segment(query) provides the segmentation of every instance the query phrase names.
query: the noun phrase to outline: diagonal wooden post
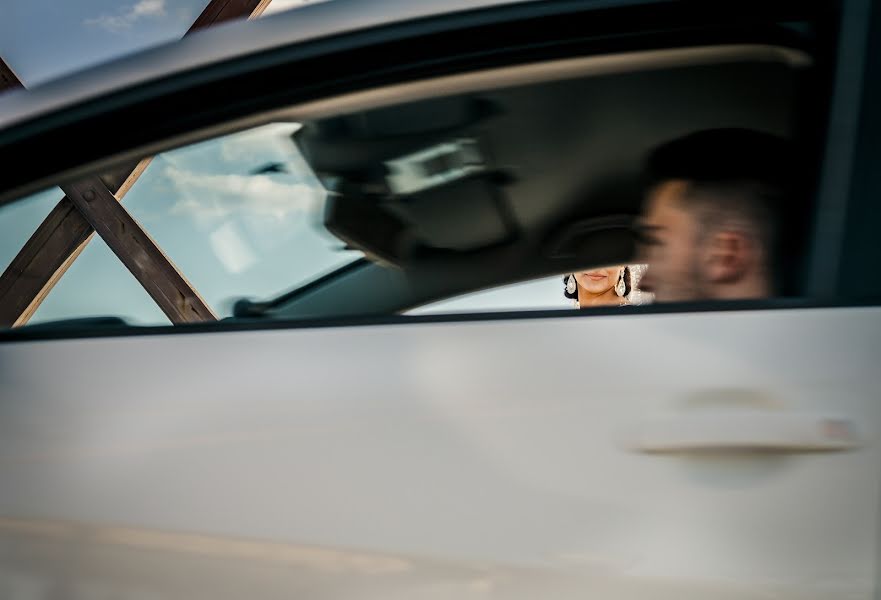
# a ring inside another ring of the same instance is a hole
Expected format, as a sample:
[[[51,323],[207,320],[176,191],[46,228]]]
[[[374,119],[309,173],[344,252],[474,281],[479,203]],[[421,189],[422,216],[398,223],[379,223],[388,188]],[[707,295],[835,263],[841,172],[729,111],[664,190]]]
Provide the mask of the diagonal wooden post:
[[[47,295],[89,242],[95,231],[93,226],[77,207],[77,203],[67,194],[51,211],[0,277],[0,327],[13,327],[25,324],[34,313]],[[261,14],[272,0],[211,0],[187,33],[224,21],[241,18],[255,18]],[[149,158],[115,171],[100,178],[110,197],[119,201],[137,180],[150,162]],[[23,86],[21,82],[10,68],[0,59],[0,89]],[[205,310],[183,311],[180,316],[188,321],[214,318],[206,304]],[[134,242],[130,239],[111,249],[118,254],[136,250],[128,246]],[[198,294],[190,287],[188,298],[198,298]],[[148,290],[152,284],[139,278],[139,282]],[[175,309],[159,306],[168,314]],[[102,189],[101,196],[105,200],[108,196]],[[167,267],[158,272],[171,273]],[[153,260],[161,262],[158,255]],[[164,258],[176,273],[176,269]]]
[[[20,80],[8,65],[0,57],[0,92],[1,92],[7,89],[14,89],[12,88],[22,87]]]
[[[175,266],[162,252],[153,240],[116,199],[99,177],[90,177],[71,184],[61,186],[66,196],[124,264],[173,323],[199,322],[216,320],[216,316],[189,283],[178,271]]]
[[[239,19],[244,17],[251,18],[260,17],[272,0],[219,0],[210,2],[191,26],[187,33],[203,28],[211,26],[224,21]]]
[[[0,277],[0,327],[17,327],[27,322],[60,278],[81,253],[94,234],[94,229],[66,195],[52,210],[25,244]],[[117,190],[117,198],[121,198],[134,183],[149,163],[150,159],[145,159],[133,167],[120,170],[101,178],[109,190]],[[129,176],[123,177],[126,171],[130,171]]]

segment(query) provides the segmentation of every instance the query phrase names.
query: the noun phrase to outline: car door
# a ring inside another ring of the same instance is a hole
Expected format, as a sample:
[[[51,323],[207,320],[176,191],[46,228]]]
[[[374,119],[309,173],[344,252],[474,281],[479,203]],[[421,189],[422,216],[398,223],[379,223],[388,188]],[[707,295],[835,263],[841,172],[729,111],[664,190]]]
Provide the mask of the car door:
[[[879,66],[861,53],[870,31],[862,2],[843,6],[838,60],[860,59],[854,69],[835,69],[813,238],[807,298],[636,307],[580,313],[564,311],[262,321],[234,320],[201,326],[104,329],[81,322],[73,328],[49,324],[4,332],[0,350],[0,593],[9,598],[281,598],[299,594],[323,598],[577,598],[586,594],[625,598],[867,598],[875,594],[881,480],[877,357],[881,348],[881,309],[868,298],[877,282],[852,279],[851,270],[878,249],[864,223],[878,215],[871,201],[878,182],[854,167],[871,163],[877,130],[860,128],[861,118],[877,124],[872,89],[861,83]],[[482,11],[479,16],[514,38],[547,9],[565,21],[570,3]],[[201,114],[175,121],[180,136],[224,115],[216,104]],[[184,95],[179,89],[148,100],[158,110]],[[444,15],[444,39],[457,32],[456,18]],[[354,87],[359,93],[382,88],[382,77]],[[458,69],[475,69],[481,62],[470,55]],[[829,230],[836,215],[846,215],[836,233]],[[626,17],[649,15],[628,6]]]

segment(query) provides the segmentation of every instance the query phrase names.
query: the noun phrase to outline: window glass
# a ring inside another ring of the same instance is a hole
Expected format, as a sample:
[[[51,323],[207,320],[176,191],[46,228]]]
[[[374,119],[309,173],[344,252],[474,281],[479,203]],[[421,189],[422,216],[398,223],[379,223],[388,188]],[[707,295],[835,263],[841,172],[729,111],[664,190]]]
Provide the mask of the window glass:
[[[220,318],[231,315],[235,300],[242,298],[270,298],[364,256],[361,252],[346,249],[344,243],[328,233],[320,223],[326,193],[291,141],[297,124],[272,124],[157,155],[124,199],[124,205]],[[33,315],[31,323],[95,316],[118,316],[136,325],[167,324],[168,319],[98,235],[94,237]],[[3,208],[0,219],[13,234],[0,247],[10,259],[42,219],[40,210],[61,198],[61,191],[53,190]]]
[[[326,192],[292,143],[291,136],[300,126],[288,123],[276,123],[158,155],[126,197],[125,206],[149,233],[219,316],[230,316],[235,300],[245,297],[261,299],[273,297],[363,256],[361,252],[347,250],[343,242],[328,233],[321,224]]]
[[[557,276],[503,286],[455,297],[422,306],[406,312],[411,315],[423,315],[486,312],[554,310],[564,308],[574,308],[579,305],[576,300],[565,295],[567,275]],[[651,303],[653,298],[651,294],[638,289],[639,278],[645,270],[645,265],[629,265],[632,288],[627,295],[627,302],[634,305]]]
[[[113,253],[99,236],[94,235],[77,260],[73,262],[29,320],[30,325],[67,319],[114,316],[121,318],[131,325],[169,325],[168,319],[138,282]]]
[[[775,294],[779,274],[800,273],[798,259],[806,254],[793,244],[777,255],[774,242],[785,238],[774,215],[790,168],[788,139],[794,138],[799,84],[811,60],[792,51],[769,54],[748,46],[669,55],[655,68],[655,53],[634,53],[619,57],[620,71],[594,70],[593,57],[584,59],[585,74],[544,82],[506,70],[511,83],[462,82],[475,88],[437,97],[435,85],[421,98],[366,107],[301,115],[302,123],[275,122],[174,149],[155,156],[121,202],[218,317],[300,320],[377,315],[560,309],[639,304],[652,301],[690,301],[717,298],[765,298]],[[134,324],[167,322],[146,294],[133,292],[133,279],[96,238],[52,292],[34,321],[98,315],[123,317]],[[15,229],[20,244],[39,220],[21,208]],[[25,204],[56,202],[52,199],[26,198]],[[376,97],[393,100],[394,89]]]
[[[60,278],[27,322],[31,324],[74,318],[112,316],[121,318],[133,325],[169,324],[168,320],[141,286],[119,261],[99,236],[93,236],[81,254]],[[57,186],[23,200],[0,206],[0,271],[6,277],[11,275],[7,270],[11,262],[41,223],[65,195]]]

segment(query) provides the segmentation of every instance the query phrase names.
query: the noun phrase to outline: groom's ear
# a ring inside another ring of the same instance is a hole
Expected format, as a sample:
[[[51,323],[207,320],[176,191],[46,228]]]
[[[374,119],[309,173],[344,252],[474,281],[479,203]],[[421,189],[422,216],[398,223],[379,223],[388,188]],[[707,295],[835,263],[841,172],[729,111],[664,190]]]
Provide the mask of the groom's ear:
[[[714,284],[729,284],[736,283],[744,278],[748,273],[755,249],[752,240],[742,232],[734,230],[721,230],[710,235],[708,239],[704,241],[700,259],[705,280]]]

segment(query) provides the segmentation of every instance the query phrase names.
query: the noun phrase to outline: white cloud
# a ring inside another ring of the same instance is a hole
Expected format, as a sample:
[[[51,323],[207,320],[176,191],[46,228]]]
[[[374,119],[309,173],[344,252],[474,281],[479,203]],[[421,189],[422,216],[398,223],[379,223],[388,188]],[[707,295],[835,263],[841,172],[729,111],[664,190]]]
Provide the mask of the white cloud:
[[[324,190],[301,183],[287,183],[265,175],[204,174],[181,169],[174,166],[168,166],[164,173],[175,185],[179,192],[179,197],[171,209],[172,214],[186,214],[203,221],[221,220],[234,215],[269,219],[281,222],[293,217],[301,219],[313,216],[318,212],[324,197]]]
[[[238,274],[248,269],[258,262],[258,256],[245,238],[241,235],[233,222],[226,222],[209,235],[209,243],[217,258],[224,266],[228,272]]]
[[[140,0],[132,9],[131,13],[135,18],[143,16],[161,16],[165,14],[165,0]]]
[[[84,20],[84,24],[88,26],[96,26],[114,33],[118,33],[129,29],[139,20],[145,18],[155,18],[164,16],[166,12],[165,4],[166,0],[140,0],[125,10],[115,15],[103,14],[97,17]]]
[[[220,140],[220,157],[226,162],[231,164],[252,163],[256,166],[263,162],[291,162],[301,157],[290,136],[302,126],[295,123],[273,123],[262,126],[233,134]],[[297,173],[309,173],[308,167],[303,167],[301,158],[297,163],[289,166]],[[213,139],[209,144],[218,141]]]

